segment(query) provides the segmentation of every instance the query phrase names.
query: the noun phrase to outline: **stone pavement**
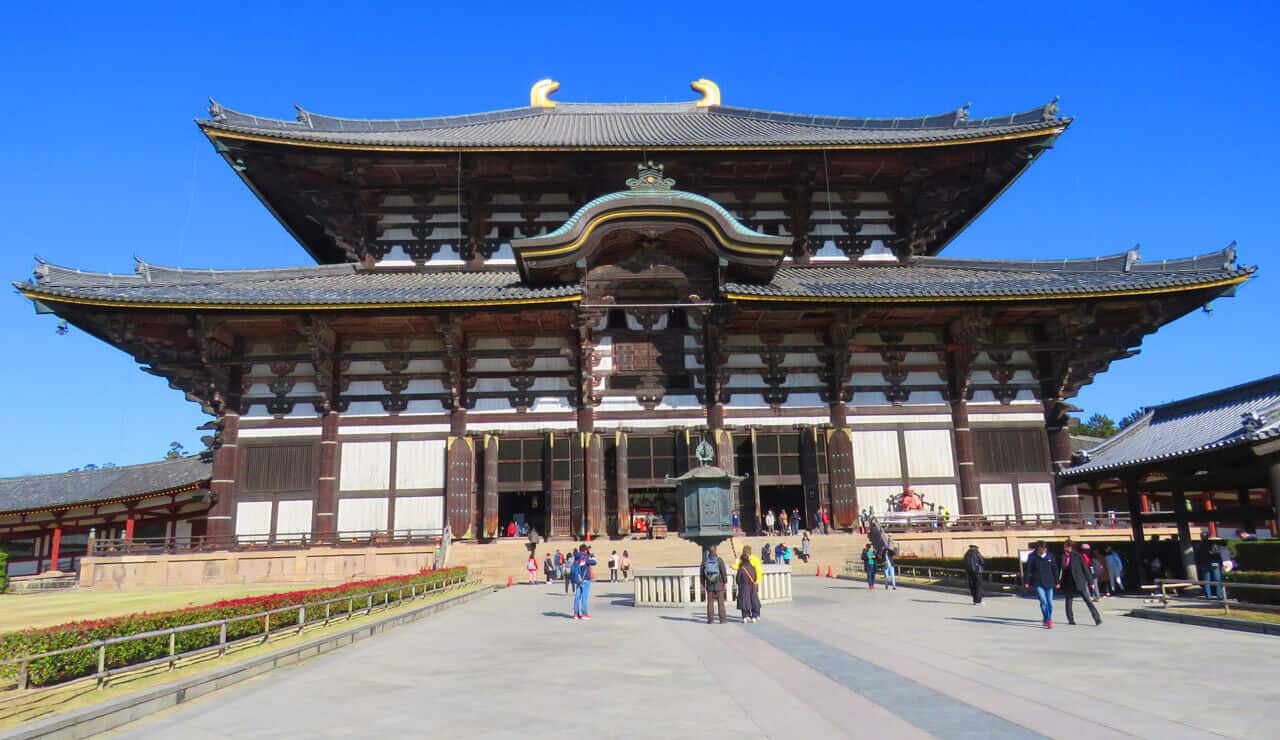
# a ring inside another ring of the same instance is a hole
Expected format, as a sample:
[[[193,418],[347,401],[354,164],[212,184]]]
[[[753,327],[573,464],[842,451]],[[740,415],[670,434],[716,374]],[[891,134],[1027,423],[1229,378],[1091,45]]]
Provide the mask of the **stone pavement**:
[[[559,586],[519,586],[346,649],[159,714],[119,734],[139,738],[422,736],[466,738],[677,738],[978,737],[1169,738],[1269,736],[1280,721],[1280,640],[1270,637],[1121,617],[1132,601],[1106,600],[1103,626],[1068,626],[1059,600],[1054,630],[1041,629],[1035,600],[997,596],[974,608],[964,596],[909,588],[869,591],[859,582],[796,576],[794,603],[766,607],[761,623],[707,626],[691,609],[632,609],[629,585],[596,582],[590,623],[569,619],[570,601]]]

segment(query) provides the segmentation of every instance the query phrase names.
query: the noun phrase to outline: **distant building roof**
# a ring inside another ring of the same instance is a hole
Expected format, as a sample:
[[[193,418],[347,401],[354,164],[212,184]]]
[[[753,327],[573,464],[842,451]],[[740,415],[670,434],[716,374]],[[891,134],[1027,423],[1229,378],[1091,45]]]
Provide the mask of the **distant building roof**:
[[[515,271],[430,268],[366,270],[352,263],[265,270],[190,270],[161,267],[140,261],[133,276],[83,272],[46,264],[39,265],[35,283],[15,283],[29,298],[111,305],[274,307],[398,306],[511,303],[573,300],[581,293],[579,284],[527,287]],[[1122,255],[1094,259],[1030,261],[974,260],[925,257],[905,262],[849,262],[783,266],[768,285],[727,282],[723,289],[732,298],[882,300],[963,300],[1076,297],[1184,290],[1222,286],[1245,280],[1256,268],[1236,266],[1234,248],[1199,257],[1155,263],[1136,263]]]
[[[1280,436],[1280,375],[1274,375],[1244,384],[1157,406],[1148,407],[1142,417],[1121,432],[1085,452],[1080,463],[1059,473],[1066,478],[1075,479],[1248,443]]]
[[[289,121],[241,113],[211,101],[209,119],[197,121],[208,136],[231,135],[305,144],[371,148],[522,149],[604,148],[869,147],[919,146],[1059,133],[1072,119],[1058,117],[1056,101],[1018,113],[975,119],[968,118],[968,107],[932,116],[897,118],[861,118],[796,114],[718,105],[703,107],[692,101],[672,103],[559,103],[554,107],[526,107],[443,117],[371,120],[325,116],[298,108],[297,120]]]
[[[199,455],[151,463],[75,472],[7,478],[0,478],[0,513],[8,513],[67,508],[88,504],[96,504],[142,497],[149,494],[196,486],[210,479],[212,465]]]

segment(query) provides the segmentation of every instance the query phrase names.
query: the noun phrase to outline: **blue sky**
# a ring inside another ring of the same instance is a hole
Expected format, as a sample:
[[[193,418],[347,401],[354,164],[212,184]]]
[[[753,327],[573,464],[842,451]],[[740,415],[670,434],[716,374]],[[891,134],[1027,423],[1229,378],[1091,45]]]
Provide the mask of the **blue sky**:
[[[0,33],[0,131],[7,146],[0,183],[0,276],[25,280],[36,256],[82,269],[130,272],[135,254],[157,263],[218,268],[307,264],[308,257],[216,156],[193,124],[211,97],[240,110],[289,119],[294,102],[326,114],[369,117],[451,114],[524,105],[531,82],[549,75],[563,82],[557,98],[572,101],[692,100],[687,81],[705,76],[720,84],[726,104],[836,115],[915,115],[950,110],[972,100],[974,117],[1026,110],[1060,94],[1062,111],[1078,119],[1059,143],[945,252],[958,257],[1056,258],[1111,254],[1140,243],[1146,261],[1203,253],[1237,240],[1242,262],[1264,267],[1235,299],[1217,301],[1212,314],[1192,314],[1148,338],[1139,356],[1118,363],[1076,398],[1077,406],[1111,415],[1280,371],[1274,321],[1280,307],[1271,270],[1277,222],[1276,122],[1280,120],[1280,76],[1274,47],[1280,13],[1264,3],[904,4],[837,3],[691,4],[417,3],[398,5],[312,2],[293,10],[266,4],[68,4],[8,7]],[[0,301],[4,349],[0,380],[0,476],[59,471],[88,463],[137,463],[160,458],[172,439],[198,448],[200,410],[123,354],[76,330],[58,337],[53,317],[36,317],[29,303],[10,290]]]

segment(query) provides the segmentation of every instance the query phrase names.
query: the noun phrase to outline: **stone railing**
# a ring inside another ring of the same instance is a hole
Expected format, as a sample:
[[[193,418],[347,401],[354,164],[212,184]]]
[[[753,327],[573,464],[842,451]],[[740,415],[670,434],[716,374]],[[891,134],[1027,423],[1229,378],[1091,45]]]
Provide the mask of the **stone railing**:
[[[676,566],[659,568],[637,569],[634,573],[634,605],[648,607],[678,607],[704,603],[706,599],[701,580],[701,566]],[[783,564],[766,564],[760,590],[761,602],[766,604],[792,600],[791,567]],[[736,599],[735,572],[730,569],[727,587],[727,600],[731,605]]]

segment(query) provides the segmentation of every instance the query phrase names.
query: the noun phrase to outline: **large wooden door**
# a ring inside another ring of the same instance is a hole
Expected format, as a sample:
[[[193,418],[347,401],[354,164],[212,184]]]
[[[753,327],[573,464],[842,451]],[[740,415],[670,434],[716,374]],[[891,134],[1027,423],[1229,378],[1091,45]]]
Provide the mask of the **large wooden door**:
[[[587,485],[586,476],[587,459],[584,434],[576,433],[570,436],[570,478],[569,482],[570,496],[570,530],[574,536],[585,537],[586,499],[586,489]]]
[[[588,432],[586,453],[587,467],[586,473],[587,493],[587,516],[589,530],[593,536],[599,536],[606,533],[607,521],[605,471],[602,434]]]
[[[629,504],[627,461],[627,436],[625,432],[617,431],[615,437],[615,476],[616,480],[615,495],[616,519],[616,535],[625,536],[630,533],[631,520]]]
[[[447,442],[447,490],[448,521],[453,537],[458,538],[472,538],[474,484],[474,449],[472,440],[468,437],[450,436]]]
[[[832,525],[837,528],[850,529],[856,525],[858,512],[853,463],[851,431],[847,429],[829,430],[827,447],[828,459],[828,474],[832,509],[830,513]]]

